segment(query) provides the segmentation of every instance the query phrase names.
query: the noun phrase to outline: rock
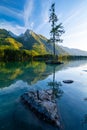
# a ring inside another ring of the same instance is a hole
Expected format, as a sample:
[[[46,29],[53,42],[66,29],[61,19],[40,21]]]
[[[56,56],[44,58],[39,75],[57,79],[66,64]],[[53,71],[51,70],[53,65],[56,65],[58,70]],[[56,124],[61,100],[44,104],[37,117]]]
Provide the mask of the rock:
[[[75,82],[72,80],[65,80],[62,82],[69,84]]]
[[[49,60],[44,63],[48,64],[53,65],[51,64],[58,65],[63,64],[63,62],[53,60]]]
[[[30,91],[26,93],[24,93],[21,97],[22,101],[29,106],[29,107],[38,117],[47,122],[55,126],[60,127],[60,120],[57,109],[57,105],[55,99],[53,99],[52,92],[53,94],[52,90],[39,90],[35,91]]]

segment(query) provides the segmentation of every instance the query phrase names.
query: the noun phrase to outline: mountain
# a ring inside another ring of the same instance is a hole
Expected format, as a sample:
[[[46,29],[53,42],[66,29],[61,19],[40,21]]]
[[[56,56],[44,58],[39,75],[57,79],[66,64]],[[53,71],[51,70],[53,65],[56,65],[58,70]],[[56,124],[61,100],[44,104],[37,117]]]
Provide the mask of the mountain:
[[[10,31],[9,30],[9,35],[13,37],[14,38],[16,38],[18,36],[16,35]]]
[[[52,43],[48,43],[48,39],[45,37],[41,35],[39,35],[35,33],[31,30],[26,30],[26,32],[15,39],[18,41],[22,43],[24,48],[29,50],[33,50],[37,52],[39,54],[50,54],[48,53],[52,54],[53,52],[53,47]],[[57,45],[56,46],[56,52],[57,56],[59,54],[67,54],[67,52]]]
[[[7,30],[3,29],[0,29],[0,49],[13,49],[20,50],[18,49],[22,48],[23,45],[14,39]]]
[[[47,54],[52,54],[53,52],[53,45],[52,43],[48,43],[48,39],[45,37],[41,35],[39,35],[35,33],[31,30],[29,30],[29,29],[25,31],[25,33],[18,36],[17,36],[10,31],[8,31],[4,29],[0,29],[0,48],[9,48],[20,49],[24,49],[30,51],[32,50],[33,52],[34,53],[38,55],[39,53],[40,55]],[[55,51],[57,55],[60,54],[64,54],[62,55],[68,54],[67,52],[57,45],[56,44],[56,48]]]
[[[60,46],[62,49],[69,53],[69,55],[78,56],[87,56],[87,51],[82,51],[84,50],[70,48],[62,46]]]
[[[8,31],[4,29],[0,29],[0,40],[2,38],[6,38],[10,36],[9,32]]]
[[[25,33],[20,34],[22,35],[17,36],[11,32],[4,29],[0,29],[0,50],[3,49],[11,49],[23,51],[27,51],[25,52],[30,55],[32,54],[33,55],[37,55],[52,54],[53,52],[53,45],[52,43],[48,43],[48,39],[45,37],[41,35],[36,34],[36,33],[31,30],[29,30],[29,29],[25,31]],[[78,56],[76,55],[81,56],[87,56],[87,52],[85,51],[84,51],[77,49],[71,49],[66,47],[60,46],[56,44],[55,51],[57,55],[73,55]]]

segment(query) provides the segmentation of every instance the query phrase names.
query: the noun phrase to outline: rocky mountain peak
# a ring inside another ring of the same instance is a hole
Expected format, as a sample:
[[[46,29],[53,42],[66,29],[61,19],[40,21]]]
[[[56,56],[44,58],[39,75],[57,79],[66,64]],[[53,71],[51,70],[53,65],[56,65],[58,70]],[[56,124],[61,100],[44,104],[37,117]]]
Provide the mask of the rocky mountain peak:
[[[17,34],[16,36],[13,32],[9,31],[9,35],[10,35],[15,38],[17,38]]]
[[[32,34],[34,32],[32,30],[28,29],[27,29],[24,34],[27,35],[27,36]]]

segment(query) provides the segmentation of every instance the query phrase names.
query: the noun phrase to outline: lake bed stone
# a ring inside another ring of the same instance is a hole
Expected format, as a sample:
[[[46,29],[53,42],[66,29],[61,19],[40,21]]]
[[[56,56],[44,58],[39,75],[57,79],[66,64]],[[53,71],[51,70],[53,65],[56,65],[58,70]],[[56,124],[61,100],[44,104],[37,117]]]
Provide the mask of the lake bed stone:
[[[33,91],[33,90],[23,94],[21,97],[22,101],[27,105],[28,105],[31,110],[38,116],[43,120],[51,124],[52,125],[59,127],[60,127],[60,118],[58,114],[57,106],[56,101],[57,100],[53,99],[53,92],[50,88],[50,90],[38,90],[34,91],[36,90]]]

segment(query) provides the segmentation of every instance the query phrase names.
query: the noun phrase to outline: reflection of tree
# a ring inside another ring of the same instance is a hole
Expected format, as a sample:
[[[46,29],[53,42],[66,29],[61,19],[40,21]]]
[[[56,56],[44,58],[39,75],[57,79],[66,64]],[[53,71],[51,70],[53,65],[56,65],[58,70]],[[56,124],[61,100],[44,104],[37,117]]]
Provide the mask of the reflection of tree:
[[[85,114],[84,117],[82,124],[85,125],[83,124],[87,124],[87,114]]]
[[[71,67],[74,67],[74,64],[76,63],[76,65],[76,66],[80,65],[80,63],[77,63],[78,62],[72,63],[74,62],[70,62],[69,65],[67,61],[66,63],[56,66],[57,67],[53,66],[44,64],[46,63],[40,62],[10,62],[4,63],[6,62],[0,62],[0,88],[7,87],[15,82],[15,81],[19,80],[23,80],[23,81],[28,83],[30,85],[37,83],[37,81],[45,79],[47,76],[52,74],[53,72],[53,81],[49,83],[47,83],[55,89],[55,93],[56,91],[55,87],[56,88],[60,88],[57,86],[60,86],[60,83],[56,82],[55,79],[55,71],[60,71],[62,69],[66,69],[67,67],[67,65]],[[82,62],[81,60],[81,64],[85,62]],[[61,93],[60,91],[59,93]]]
[[[30,85],[37,83],[37,81],[45,79],[48,75],[52,74],[53,71],[51,66],[47,66],[45,63],[41,62],[10,62],[4,63],[6,62],[0,62],[0,88],[8,87],[8,86],[12,84],[16,81],[19,80],[23,80],[23,81],[28,83]]]
[[[51,86],[53,91],[53,98],[60,98],[62,96],[63,92],[60,88],[60,86],[62,86],[61,82],[59,82],[55,81],[55,66],[53,66],[53,81],[49,82],[48,81],[48,86]]]

